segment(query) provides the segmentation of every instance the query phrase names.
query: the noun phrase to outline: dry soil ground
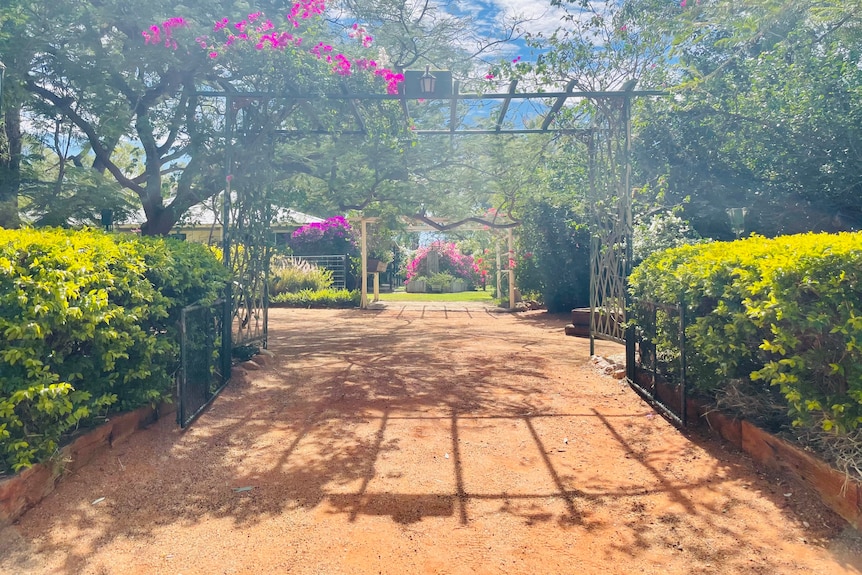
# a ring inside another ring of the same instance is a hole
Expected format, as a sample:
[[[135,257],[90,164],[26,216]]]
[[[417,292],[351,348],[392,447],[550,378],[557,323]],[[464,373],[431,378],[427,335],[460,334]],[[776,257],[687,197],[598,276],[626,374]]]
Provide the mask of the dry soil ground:
[[[481,307],[450,306],[446,308],[392,306],[382,311],[272,310],[268,365],[233,382],[191,429],[182,433],[167,416],[64,480],[53,494],[0,534],[0,574],[411,574],[415,573],[540,574],[824,574],[860,573],[859,537],[797,485],[758,468],[717,441],[678,431],[641,402],[625,385],[590,369],[587,340],[563,336],[564,319],[542,313],[492,314]],[[599,344],[598,353],[618,354],[616,345]]]

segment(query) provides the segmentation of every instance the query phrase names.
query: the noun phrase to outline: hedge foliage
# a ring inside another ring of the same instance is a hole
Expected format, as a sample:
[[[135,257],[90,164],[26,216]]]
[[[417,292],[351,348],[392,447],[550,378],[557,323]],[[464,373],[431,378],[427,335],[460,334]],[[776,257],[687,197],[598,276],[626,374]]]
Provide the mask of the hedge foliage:
[[[590,237],[588,228],[583,222],[587,219],[573,207],[547,200],[538,200],[525,208],[519,240],[517,271],[518,286],[523,294],[534,292],[540,293],[542,300],[549,312],[567,312],[574,308],[589,306],[590,264]]]
[[[226,273],[216,258],[205,246],[171,240],[105,234],[95,231],[36,230],[0,230],[0,414],[0,472],[19,470],[51,456],[63,434],[101,414],[132,409],[168,396],[179,359],[178,320],[183,306],[199,301],[215,301],[226,280]]]
[[[806,234],[768,239],[754,236],[744,240],[685,246],[653,254],[634,270],[629,283],[634,299],[684,304],[690,319],[686,332],[691,353],[687,361],[697,373],[692,384],[704,391],[714,390],[733,378],[740,378],[779,387],[795,425],[814,425],[840,432],[852,431],[862,424],[862,233]],[[635,322],[643,322],[635,310]],[[662,337],[673,339],[669,332]]]
[[[326,289],[324,290],[304,290],[294,293],[284,292],[270,298],[270,303],[282,307],[307,308],[351,308],[360,306],[361,294],[359,290],[344,290]]]

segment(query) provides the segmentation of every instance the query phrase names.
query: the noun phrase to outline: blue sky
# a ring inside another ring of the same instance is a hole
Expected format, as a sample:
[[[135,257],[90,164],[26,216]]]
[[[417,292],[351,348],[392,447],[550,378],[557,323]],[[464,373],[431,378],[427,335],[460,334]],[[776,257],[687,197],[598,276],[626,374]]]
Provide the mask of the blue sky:
[[[549,0],[441,0],[439,4],[442,9],[458,16],[471,16],[476,23],[480,33],[492,34],[494,30],[502,31],[511,27],[512,22],[518,22],[518,31],[524,33],[550,35],[561,25],[564,11],[559,8],[552,7]],[[508,57],[513,58],[519,55],[526,59],[531,57],[523,41],[516,41],[501,47],[500,57]]]
[[[513,22],[517,22],[518,35],[528,34],[550,36],[563,24],[562,17],[566,12],[559,8],[552,7],[549,0],[438,0],[438,9],[457,16],[470,16],[477,25],[477,34],[483,36],[500,37],[504,30],[510,30]],[[523,61],[534,61],[536,57],[523,40],[515,40],[499,46],[497,50],[482,56],[485,65],[480,64],[480,73],[484,73],[493,65],[502,60],[511,61],[520,56]],[[516,127],[524,127],[523,122],[528,118],[533,118],[546,112],[548,107],[536,101],[523,101],[515,100],[510,105],[507,120],[514,123]],[[464,101],[459,106],[474,109],[467,117],[485,118],[502,103],[498,101],[484,103]],[[508,81],[500,81],[496,88],[484,88],[485,93],[492,92],[506,92],[508,88]],[[518,88],[519,93],[532,91],[532,87],[523,83]],[[465,46],[468,50],[473,46]]]

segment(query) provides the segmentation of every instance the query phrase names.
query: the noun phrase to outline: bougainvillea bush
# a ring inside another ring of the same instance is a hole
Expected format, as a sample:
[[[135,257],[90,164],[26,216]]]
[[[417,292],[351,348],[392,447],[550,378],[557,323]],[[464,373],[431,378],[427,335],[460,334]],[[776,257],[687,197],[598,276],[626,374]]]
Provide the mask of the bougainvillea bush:
[[[295,254],[303,256],[324,255],[345,255],[355,256],[358,252],[357,236],[344,216],[335,216],[328,218],[324,221],[307,224],[297,229],[292,235],[289,245]]]
[[[473,257],[462,253],[455,243],[449,243],[441,241],[436,241],[429,245],[418,249],[413,258],[406,266],[406,279],[408,283],[415,278],[432,276],[436,273],[447,273],[456,278],[464,280],[471,288],[476,286],[480,279],[480,270]],[[427,261],[430,253],[436,253],[438,257],[438,270],[429,270]]]

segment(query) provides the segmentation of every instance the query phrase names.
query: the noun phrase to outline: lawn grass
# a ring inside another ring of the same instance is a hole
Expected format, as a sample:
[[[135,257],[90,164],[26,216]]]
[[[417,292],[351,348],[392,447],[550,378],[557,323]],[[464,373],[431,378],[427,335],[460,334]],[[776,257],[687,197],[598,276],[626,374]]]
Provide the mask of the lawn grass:
[[[404,301],[450,302],[481,302],[494,303],[494,291],[489,289],[485,291],[468,291],[453,293],[407,293],[400,289],[390,293],[380,293],[380,300],[393,302]]]

